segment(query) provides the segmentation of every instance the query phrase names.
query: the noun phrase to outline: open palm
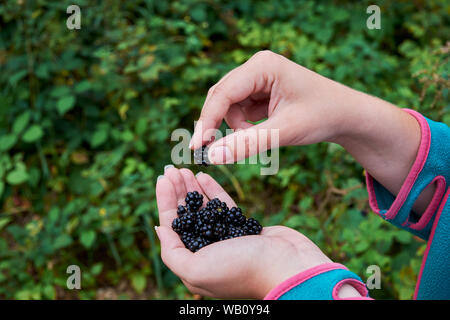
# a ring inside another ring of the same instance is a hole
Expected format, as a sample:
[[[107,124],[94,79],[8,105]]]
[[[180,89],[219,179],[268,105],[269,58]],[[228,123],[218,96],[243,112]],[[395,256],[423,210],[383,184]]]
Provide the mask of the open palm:
[[[176,216],[177,206],[183,204],[186,193],[192,191],[197,191],[204,195],[205,203],[210,199],[218,198],[230,207],[236,206],[235,202],[211,176],[203,173],[195,177],[189,169],[177,169],[172,167],[167,169],[163,178],[158,180],[156,191],[160,222],[157,232],[161,242],[161,255],[164,262],[183,282],[191,292],[213,297],[232,298],[262,298],[274,287],[286,279],[302,271],[323,263],[332,262],[320,250],[317,246],[302,234],[292,229],[282,226],[264,227],[260,235],[244,236],[214,243],[207,246],[194,253],[186,249],[179,237],[171,228],[171,223]]]

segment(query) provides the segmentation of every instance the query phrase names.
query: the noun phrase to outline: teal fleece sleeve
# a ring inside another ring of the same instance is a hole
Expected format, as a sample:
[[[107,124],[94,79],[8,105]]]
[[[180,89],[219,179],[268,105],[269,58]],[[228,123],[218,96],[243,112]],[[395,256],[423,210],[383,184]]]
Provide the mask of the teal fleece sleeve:
[[[369,195],[369,202],[372,210],[385,220],[426,240],[428,239],[438,209],[450,180],[450,128],[445,124],[433,121],[412,110],[406,109],[404,110],[415,117],[419,124],[421,129],[421,140],[416,159],[397,196],[392,194],[377,181],[367,172],[366,176],[367,188]],[[413,206],[418,197],[425,188],[432,183],[436,183],[436,191],[431,201],[419,220],[412,211]]]
[[[449,187],[439,208],[434,222],[424,255],[421,268],[416,286],[414,298],[422,300],[450,300],[450,277],[449,273],[450,269],[450,202],[449,198],[450,192],[450,187]]]
[[[447,125],[433,121],[414,111],[406,109],[405,111],[416,117],[421,129],[421,141],[416,159],[406,179],[397,196],[393,195],[372,177],[367,172],[366,179],[370,205],[373,211],[389,222],[418,236],[428,241],[417,283],[414,298],[419,299],[450,299],[450,277],[448,273],[450,269],[450,202],[449,198],[450,188],[450,129]],[[436,186],[435,193],[425,211],[419,219],[415,218],[412,207],[417,198],[424,189],[434,182]]]
[[[370,299],[368,296],[368,291],[365,285],[357,275],[350,271],[343,265],[335,263],[327,263],[309,269],[298,274],[286,280],[268,293],[264,300],[349,300],[351,299],[341,299],[338,293],[343,284],[348,284],[352,286],[360,293],[362,297],[354,298],[352,300],[365,300]]]

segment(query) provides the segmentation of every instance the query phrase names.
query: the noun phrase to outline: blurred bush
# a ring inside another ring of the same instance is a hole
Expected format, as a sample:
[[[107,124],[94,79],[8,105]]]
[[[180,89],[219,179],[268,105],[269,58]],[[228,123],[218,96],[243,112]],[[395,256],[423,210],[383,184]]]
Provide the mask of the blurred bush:
[[[242,63],[258,50],[270,49],[337,81],[388,100],[402,107],[414,108],[431,118],[450,124],[448,89],[449,26],[448,5],[445,1],[376,1],[381,8],[382,30],[367,30],[366,25],[368,1],[308,1],[276,0],[264,1],[236,0],[223,3],[211,0],[153,1],[75,1],[81,8],[81,30],[68,30],[66,9],[73,1],[7,0],[0,6],[0,298],[39,299],[84,298],[192,298],[182,284],[161,262],[153,228],[157,220],[154,189],[156,177],[170,161],[171,130],[182,127],[191,130],[208,89],[228,71]],[[382,290],[371,290],[374,298],[411,298],[425,243],[391,226],[369,212],[362,168],[340,147],[330,143],[281,149],[281,167],[278,176],[259,176],[259,165],[212,167],[207,169],[243,206],[249,214],[262,219],[265,225],[284,224],[305,233],[333,259],[346,265],[366,279],[366,267],[378,264],[382,272]],[[66,290],[66,267],[71,264],[80,265],[82,272],[82,291]]]

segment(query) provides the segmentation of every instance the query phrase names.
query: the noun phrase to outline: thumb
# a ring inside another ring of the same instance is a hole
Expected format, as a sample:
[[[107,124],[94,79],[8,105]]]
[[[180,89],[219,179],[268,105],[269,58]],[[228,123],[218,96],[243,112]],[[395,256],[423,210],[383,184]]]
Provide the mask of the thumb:
[[[239,161],[270,149],[278,148],[280,144],[279,136],[280,126],[276,125],[276,121],[270,118],[265,121],[244,130],[237,131],[213,143],[208,149],[208,159],[213,164],[222,164],[238,162]]]

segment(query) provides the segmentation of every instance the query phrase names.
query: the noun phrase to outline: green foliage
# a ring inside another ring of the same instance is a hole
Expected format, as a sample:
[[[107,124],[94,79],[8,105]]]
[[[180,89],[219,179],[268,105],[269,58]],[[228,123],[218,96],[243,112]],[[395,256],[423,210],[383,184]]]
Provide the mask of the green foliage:
[[[208,89],[228,71],[242,63],[258,50],[270,49],[337,81],[388,100],[402,107],[414,108],[434,119],[450,123],[448,97],[448,51],[449,20],[444,1],[377,1],[382,11],[382,30],[368,30],[365,26],[369,1],[309,1],[277,0],[263,1],[243,0],[221,3],[211,0],[155,1],[76,1],[82,11],[81,30],[68,30],[65,25],[69,1],[24,1],[8,0],[0,4],[0,225],[0,297],[25,299],[96,298],[191,298],[178,279],[162,265],[153,227],[157,222],[154,185],[165,164],[170,163],[170,133],[176,128],[192,129]],[[365,269],[376,263],[382,268],[382,289],[370,293],[377,298],[411,298],[425,243],[389,225],[368,211],[362,168],[337,145],[319,144],[314,146],[281,148],[281,169],[277,176],[259,176],[259,165],[233,166],[207,169],[245,208],[247,213],[261,218],[265,225],[284,224],[305,233],[330,256],[366,278]],[[82,291],[66,290],[66,267],[72,264],[80,265],[82,272]]]

